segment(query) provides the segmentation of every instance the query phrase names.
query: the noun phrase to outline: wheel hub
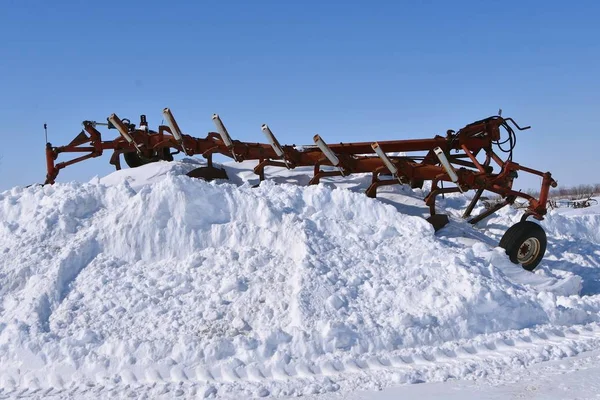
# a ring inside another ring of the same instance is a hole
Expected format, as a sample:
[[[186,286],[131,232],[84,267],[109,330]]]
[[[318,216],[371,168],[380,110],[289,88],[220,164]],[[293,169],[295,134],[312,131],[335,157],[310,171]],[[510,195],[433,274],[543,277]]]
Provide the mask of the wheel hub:
[[[529,238],[523,242],[518,251],[517,256],[518,262],[521,264],[527,264],[531,262],[536,259],[540,251],[541,246],[540,242],[537,238],[531,237],[533,238]]]

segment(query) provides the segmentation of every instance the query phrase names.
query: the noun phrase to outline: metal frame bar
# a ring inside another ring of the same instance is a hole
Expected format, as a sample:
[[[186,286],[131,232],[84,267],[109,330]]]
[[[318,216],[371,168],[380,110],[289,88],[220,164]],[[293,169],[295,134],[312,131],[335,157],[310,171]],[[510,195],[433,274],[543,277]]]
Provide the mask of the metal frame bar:
[[[61,169],[87,159],[101,156],[105,150],[114,150],[111,162],[119,169],[119,154],[137,152],[144,157],[161,157],[165,148],[172,148],[190,155],[200,154],[207,159],[208,166],[212,168],[212,154],[220,154],[238,161],[255,160],[259,162],[254,171],[262,182],[265,177],[265,166],[292,169],[299,166],[314,166],[314,175],[309,184],[318,184],[321,178],[343,176],[356,173],[373,173],[373,180],[365,194],[376,198],[377,188],[386,185],[432,181],[431,193],[424,199],[434,216],[436,195],[464,190],[476,190],[475,196],[465,211],[464,218],[468,218],[484,190],[499,194],[506,199],[502,206],[512,203],[518,196],[530,202],[525,214],[541,220],[547,212],[546,205],[550,187],[555,187],[556,183],[549,172],[543,172],[520,165],[509,160],[503,161],[493,150],[493,144],[500,140],[500,128],[513,119],[494,116],[469,124],[457,132],[449,131],[445,137],[439,136],[428,139],[419,139],[370,142],[327,144],[319,136],[315,136],[315,145],[305,146],[300,150],[294,146],[243,142],[231,139],[218,115],[213,117],[220,133],[210,132],[204,139],[183,134],[169,109],[165,109],[170,126],[159,126],[158,132],[139,129],[132,125],[127,126],[113,114],[110,118],[116,123],[122,136],[114,140],[104,141],[95,127],[97,123],[84,120],[84,130],[90,136],[86,138],[80,134],[69,145],[56,147],[47,142],[46,149],[47,174],[45,184],[53,184]],[[511,189],[517,170],[543,177],[539,199]],[[425,157],[393,157],[386,154],[394,152],[417,152],[428,151]],[[88,153],[65,162],[54,163],[61,153]],[[437,187],[438,182],[454,182],[456,187],[441,189]],[[469,222],[476,223],[498,209],[473,218]],[[378,177],[389,171],[395,179],[382,180]],[[486,158],[482,165],[476,158],[483,150]],[[501,168],[496,174],[490,164],[491,159]],[[323,171],[322,166],[338,167],[338,171]],[[443,153],[448,165],[442,165],[438,155]],[[449,156],[452,150],[462,153]],[[272,142],[276,141],[271,132]]]

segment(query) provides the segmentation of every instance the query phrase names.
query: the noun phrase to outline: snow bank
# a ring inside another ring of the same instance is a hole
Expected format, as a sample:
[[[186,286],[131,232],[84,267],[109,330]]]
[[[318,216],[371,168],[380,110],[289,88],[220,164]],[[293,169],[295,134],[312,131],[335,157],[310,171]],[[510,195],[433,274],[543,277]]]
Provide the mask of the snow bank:
[[[196,180],[182,175],[195,166],[190,163],[159,163],[134,170],[124,170],[86,184],[57,184],[53,186],[16,188],[0,195],[0,388],[69,386],[69,382],[103,384],[197,381],[202,382],[248,382],[325,374],[340,356],[348,363],[366,356],[433,346],[542,326],[592,323],[598,321],[599,299],[578,297],[582,279],[572,274],[547,270],[534,275],[513,266],[501,250],[483,241],[452,233],[473,229],[455,221],[446,234],[435,235],[430,225],[421,218],[399,213],[396,208],[352,191],[321,186],[303,187],[266,181],[257,188]],[[318,389],[335,390],[330,383],[319,382]]]
[[[563,240],[585,240],[600,245],[600,204],[583,209],[559,209],[551,211],[549,217],[545,221],[543,225],[548,232],[557,238]]]

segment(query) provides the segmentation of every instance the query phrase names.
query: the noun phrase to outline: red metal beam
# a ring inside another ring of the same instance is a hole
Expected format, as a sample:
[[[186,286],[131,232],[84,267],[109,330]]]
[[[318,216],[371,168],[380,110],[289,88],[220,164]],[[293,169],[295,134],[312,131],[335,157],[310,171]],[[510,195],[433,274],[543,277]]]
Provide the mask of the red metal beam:
[[[283,159],[270,144],[244,142],[233,140],[228,147],[219,133],[211,132],[204,138],[198,138],[188,135],[181,135],[181,140],[177,140],[168,126],[160,126],[157,132],[127,127],[114,114],[111,118],[122,132],[119,138],[103,142],[101,134],[95,127],[95,123],[87,121],[83,125],[88,139],[82,133],[67,146],[54,147],[48,143],[46,149],[47,174],[46,184],[54,183],[60,169],[87,159],[101,156],[105,150],[113,150],[118,159],[118,154],[137,152],[144,158],[162,157],[165,149],[173,149],[190,154],[204,155],[212,166],[212,154],[221,154],[239,161],[248,160],[258,160],[255,172],[263,180],[265,166],[292,168],[300,166],[313,166],[316,173],[310,183],[318,183],[320,178],[355,173],[373,173],[373,182],[366,193],[374,197],[379,186],[405,182],[433,181],[432,192],[426,201],[435,213],[435,196],[439,191],[436,186],[439,181],[451,182],[449,173],[436,157],[433,150],[439,147],[451,163],[456,164],[455,172],[449,171],[458,176],[457,190],[488,190],[509,199],[520,197],[530,202],[526,213],[541,220],[546,213],[546,204],[550,187],[557,186],[549,172],[543,172],[519,165],[511,160],[503,161],[493,150],[493,145],[501,139],[501,128],[510,129],[507,124],[513,120],[500,117],[491,117],[468,125],[457,132],[448,131],[446,137],[438,136],[428,139],[397,140],[377,142],[385,153],[402,153],[428,152],[425,156],[388,157],[396,168],[394,181],[379,179],[380,175],[390,172],[382,159],[375,155],[372,144],[367,142],[328,144],[327,148],[339,159],[341,171],[323,171],[320,166],[332,166],[330,161],[318,146],[304,146],[301,150],[289,145],[279,146],[284,154]],[[511,189],[517,170],[537,175],[543,178],[539,199]],[[55,161],[61,153],[87,153],[74,159],[56,164]],[[494,160],[500,168],[499,172],[493,173],[489,161]],[[476,158],[482,150],[487,158],[483,165]],[[167,108],[171,123],[177,128],[177,138],[180,131]],[[450,155],[450,151],[459,151],[459,155]],[[461,160],[460,154],[471,162]]]

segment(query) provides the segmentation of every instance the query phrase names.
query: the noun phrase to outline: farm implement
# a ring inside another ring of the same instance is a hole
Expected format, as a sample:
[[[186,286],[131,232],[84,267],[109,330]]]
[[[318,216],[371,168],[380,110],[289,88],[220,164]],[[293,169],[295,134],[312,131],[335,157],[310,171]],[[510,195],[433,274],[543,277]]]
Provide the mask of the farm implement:
[[[315,135],[313,145],[299,147],[281,144],[267,125],[261,127],[268,143],[252,143],[233,140],[218,114],[212,116],[217,132],[210,132],[204,139],[183,134],[170,109],[163,109],[165,124],[159,126],[157,131],[150,130],[145,115],[141,116],[138,126],[113,114],[104,122],[84,121],[82,131],[66,146],[46,145],[47,174],[45,184],[53,184],[62,168],[88,159],[101,156],[106,151],[113,151],[110,161],[118,171],[121,167],[121,154],[129,167],[136,167],[161,160],[172,161],[175,154],[182,153],[189,156],[202,155],[207,161],[207,165],[189,172],[189,176],[207,180],[228,178],[225,170],[214,165],[212,155],[219,154],[229,157],[238,162],[249,160],[257,161],[254,171],[261,181],[265,179],[265,168],[279,168],[314,167],[314,172],[309,184],[318,184],[322,178],[343,177],[358,173],[372,173],[371,185],[366,190],[366,196],[376,197],[378,188],[385,185],[405,184],[415,188],[421,188],[425,181],[431,181],[431,189],[424,200],[430,211],[429,220],[437,231],[448,222],[448,216],[436,213],[436,197],[443,194],[475,190],[475,194],[462,215],[468,222],[475,224],[518,199],[525,201],[527,205],[520,222],[509,228],[500,241],[513,263],[521,264],[526,270],[532,270],[540,263],[546,248],[546,235],[542,228],[527,218],[542,220],[547,212],[547,204],[550,187],[557,187],[550,173],[529,168],[512,161],[512,155],[516,140],[515,130],[525,130],[531,127],[520,127],[513,119],[494,116],[468,124],[458,131],[448,130],[444,136],[422,139],[327,144],[321,136]],[[538,197],[511,189],[519,171],[543,178]],[[475,217],[471,214],[485,190],[501,196],[502,200]],[[102,140],[99,125],[118,130],[119,136],[113,140]],[[78,153],[82,155],[67,161],[55,163],[61,153]],[[442,187],[445,181],[451,187]]]
[[[590,195],[586,197],[577,199],[550,199],[548,202],[548,206],[551,208],[577,208],[575,209],[591,207],[599,202]]]

